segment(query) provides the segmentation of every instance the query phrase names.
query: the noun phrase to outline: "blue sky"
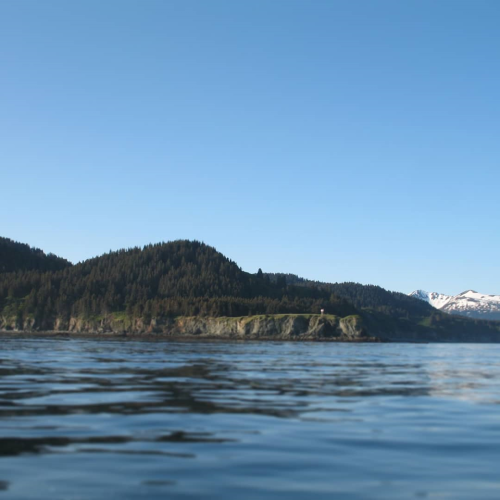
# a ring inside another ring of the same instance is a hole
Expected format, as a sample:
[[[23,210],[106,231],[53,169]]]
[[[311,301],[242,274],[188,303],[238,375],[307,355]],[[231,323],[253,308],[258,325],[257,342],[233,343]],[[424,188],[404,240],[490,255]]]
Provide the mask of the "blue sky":
[[[500,293],[499,225],[500,147],[500,2],[476,0],[334,1],[285,0],[71,1],[6,0],[0,3],[0,159],[3,213],[0,234],[57,253],[75,262],[114,249],[182,238],[202,240],[226,254],[247,271],[291,272],[316,280],[370,283],[406,293],[418,288],[452,294],[471,288],[486,293]]]

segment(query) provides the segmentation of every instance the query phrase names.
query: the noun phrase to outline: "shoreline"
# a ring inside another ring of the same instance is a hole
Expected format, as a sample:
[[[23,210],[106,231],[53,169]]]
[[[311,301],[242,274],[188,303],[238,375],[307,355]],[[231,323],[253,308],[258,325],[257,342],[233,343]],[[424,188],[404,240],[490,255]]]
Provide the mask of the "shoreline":
[[[15,338],[40,338],[75,339],[116,340],[133,340],[131,341],[144,340],[149,341],[153,340],[164,341],[168,340],[175,341],[198,342],[210,341],[211,342],[257,342],[261,341],[268,342],[304,342],[327,343],[386,343],[391,341],[373,337],[358,338],[354,339],[334,337],[324,338],[307,337],[303,336],[283,338],[283,337],[262,336],[257,338],[253,337],[210,335],[201,334],[197,335],[185,335],[158,333],[152,332],[147,333],[93,332],[46,331],[26,331],[0,330],[0,339],[8,337]]]

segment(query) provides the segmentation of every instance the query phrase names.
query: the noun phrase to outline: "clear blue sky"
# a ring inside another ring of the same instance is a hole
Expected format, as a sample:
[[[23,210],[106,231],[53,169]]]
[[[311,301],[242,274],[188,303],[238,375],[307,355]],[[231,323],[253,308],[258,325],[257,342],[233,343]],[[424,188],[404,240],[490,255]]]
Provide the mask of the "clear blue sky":
[[[317,280],[370,283],[406,293],[418,288],[452,294],[471,288],[487,293],[500,293],[500,2],[496,0],[344,0],[250,0],[100,1],[4,0],[0,2],[0,147],[2,217],[0,234],[57,253],[75,262],[114,249],[182,238],[202,240],[226,254],[247,271],[291,272]]]

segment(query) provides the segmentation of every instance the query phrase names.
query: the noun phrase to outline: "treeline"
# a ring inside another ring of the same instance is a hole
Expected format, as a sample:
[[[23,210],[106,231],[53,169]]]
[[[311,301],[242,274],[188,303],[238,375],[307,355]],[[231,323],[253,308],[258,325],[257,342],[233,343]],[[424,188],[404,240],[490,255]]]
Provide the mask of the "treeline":
[[[72,265],[70,262],[51,253],[46,254],[40,249],[2,237],[0,237],[0,273],[10,272],[22,270],[55,271],[63,269]]]
[[[114,252],[54,271],[26,269],[0,274],[0,309],[3,315],[15,316],[19,325],[31,317],[39,326],[47,325],[56,318],[67,320],[71,317],[87,317],[103,315],[113,312],[124,312],[131,317],[151,318],[161,316],[238,316],[256,314],[297,313],[318,313],[323,307],[328,313],[343,316],[357,313],[356,308],[348,301],[323,288],[288,285],[285,280],[274,282],[261,272],[254,274],[245,273],[233,262],[208,245],[194,241],[174,241]]]

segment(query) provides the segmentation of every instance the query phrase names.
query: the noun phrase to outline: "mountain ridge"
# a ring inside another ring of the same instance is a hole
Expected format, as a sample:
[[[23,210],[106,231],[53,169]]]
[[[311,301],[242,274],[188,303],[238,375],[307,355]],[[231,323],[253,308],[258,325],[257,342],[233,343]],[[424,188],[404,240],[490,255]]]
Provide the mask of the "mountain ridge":
[[[473,318],[498,321],[496,320],[500,320],[500,295],[487,295],[470,289],[453,296],[442,294],[435,292],[427,292],[423,290],[416,290],[410,293],[409,296],[425,301],[435,308],[449,314]]]

